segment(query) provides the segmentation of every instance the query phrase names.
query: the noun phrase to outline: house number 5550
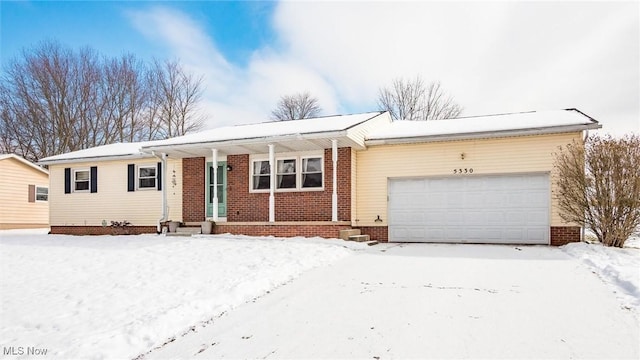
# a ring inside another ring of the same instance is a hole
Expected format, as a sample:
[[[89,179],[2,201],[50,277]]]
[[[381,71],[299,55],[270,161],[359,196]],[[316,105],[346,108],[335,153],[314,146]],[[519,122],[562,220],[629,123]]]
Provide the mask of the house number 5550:
[[[459,168],[457,169],[453,169],[453,173],[456,174],[469,174],[473,173],[473,168]]]

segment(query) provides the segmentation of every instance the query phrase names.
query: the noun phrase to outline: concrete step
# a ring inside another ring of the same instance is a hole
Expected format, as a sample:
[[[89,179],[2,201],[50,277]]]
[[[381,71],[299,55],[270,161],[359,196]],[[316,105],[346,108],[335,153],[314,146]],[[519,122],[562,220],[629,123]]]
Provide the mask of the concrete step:
[[[371,246],[376,245],[380,242],[373,240],[365,242],[368,246]]]
[[[166,236],[173,237],[190,237],[194,234],[189,233],[173,232],[174,233],[168,232],[164,235]]]
[[[348,237],[349,242],[350,241],[362,242],[366,242],[370,241],[370,236],[368,235],[352,235]]]
[[[190,235],[197,234],[201,234],[201,227],[180,227],[176,229],[176,233],[179,234],[186,234]]]
[[[358,229],[348,229],[346,230],[340,230],[339,233],[339,238],[345,240],[349,240],[349,236],[360,235],[361,233],[362,232]]]

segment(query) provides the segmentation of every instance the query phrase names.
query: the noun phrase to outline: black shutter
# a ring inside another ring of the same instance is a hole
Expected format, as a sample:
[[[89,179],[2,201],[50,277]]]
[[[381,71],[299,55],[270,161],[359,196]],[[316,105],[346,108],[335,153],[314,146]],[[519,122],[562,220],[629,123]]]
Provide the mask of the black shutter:
[[[159,162],[157,164],[156,176],[157,186],[158,191],[161,191],[162,189],[162,164],[163,163]]]
[[[65,194],[67,194],[71,193],[71,170],[70,168],[66,168],[64,169],[65,183],[64,187],[65,186],[64,190]]]
[[[135,191],[135,165],[133,164],[128,164],[128,192],[132,192]]]
[[[36,201],[36,189],[35,185],[28,184],[28,202],[32,203]]]
[[[90,168],[90,192],[93,193],[97,193],[97,166],[96,168],[95,166]]]

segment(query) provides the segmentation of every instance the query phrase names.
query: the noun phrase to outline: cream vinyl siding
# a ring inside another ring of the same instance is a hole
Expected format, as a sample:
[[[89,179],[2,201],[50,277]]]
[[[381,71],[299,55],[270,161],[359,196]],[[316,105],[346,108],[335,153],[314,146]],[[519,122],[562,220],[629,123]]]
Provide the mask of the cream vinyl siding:
[[[582,142],[582,132],[532,136],[410,144],[371,146],[366,150],[357,152],[357,173],[356,214],[353,225],[362,226],[387,226],[387,186],[389,178],[441,176],[462,176],[537,173],[550,173],[553,179],[553,153],[557,151],[559,146],[568,144],[574,141]],[[551,200],[551,226],[565,225],[559,215],[553,196]],[[454,174],[454,169],[473,169],[473,174],[461,175]],[[374,221],[379,214],[383,222]],[[552,195],[554,190],[552,179],[551,189]],[[460,158],[464,152],[464,159]]]
[[[48,174],[33,168],[13,158],[7,158],[0,161],[0,229],[24,228],[39,227],[48,227],[49,221],[49,202],[41,201],[29,202],[29,185],[35,185],[39,187],[48,187],[49,183]]]
[[[138,165],[155,165],[160,161],[156,158],[114,161],[90,162],[50,165],[50,181],[49,198],[51,214],[51,226],[100,226],[105,221],[109,225],[111,221],[120,221],[127,220],[134,226],[155,226],[162,213],[162,192],[155,189],[137,189],[137,173],[136,177],[136,192],[127,192],[127,164],[133,164]],[[167,197],[169,209],[169,220],[182,221],[182,161],[169,159],[167,163],[167,168],[165,172]],[[92,166],[97,166],[97,193],[81,192],[64,193],[64,168],[75,169],[88,168]]]
[[[377,115],[371,119],[363,123],[353,127],[347,130],[347,136],[354,141],[359,144],[363,144],[365,140],[366,136],[371,130],[391,123],[391,118],[388,112],[387,112]]]
[[[352,222],[356,219],[357,213],[357,156],[357,152],[352,147],[351,154],[351,202],[350,207],[351,205],[351,211],[350,218]]]

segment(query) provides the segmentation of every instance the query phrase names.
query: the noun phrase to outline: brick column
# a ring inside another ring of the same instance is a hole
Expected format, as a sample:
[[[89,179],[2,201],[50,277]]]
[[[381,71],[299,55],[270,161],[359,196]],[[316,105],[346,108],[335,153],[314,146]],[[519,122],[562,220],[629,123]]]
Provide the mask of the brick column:
[[[204,156],[197,158],[184,158],[182,163],[183,167],[183,180],[182,197],[183,207],[182,212],[183,222],[199,222],[205,220],[205,170],[206,164]]]

